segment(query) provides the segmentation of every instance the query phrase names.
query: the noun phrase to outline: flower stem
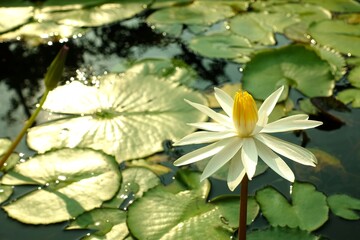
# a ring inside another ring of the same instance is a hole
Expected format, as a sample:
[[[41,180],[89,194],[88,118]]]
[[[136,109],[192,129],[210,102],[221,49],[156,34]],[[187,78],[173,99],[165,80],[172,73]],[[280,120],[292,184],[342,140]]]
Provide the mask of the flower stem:
[[[7,151],[2,157],[0,161],[0,169],[1,169],[6,161],[13,152],[29,128],[31,127],[40,111],[46,99],[49,92],[49,91],[50,90],[46,89],[44,94],[41,99],[37,108],[33,113],[30,118],[26,121],[26,123],[20,132]]]
[[[239,222],[238,239],[241,240],[246,240],[246,228],[247,214],[247,210],[248,190],[248,178],[246,174],[242,180],[241,185],[240,205],[240,213]]]

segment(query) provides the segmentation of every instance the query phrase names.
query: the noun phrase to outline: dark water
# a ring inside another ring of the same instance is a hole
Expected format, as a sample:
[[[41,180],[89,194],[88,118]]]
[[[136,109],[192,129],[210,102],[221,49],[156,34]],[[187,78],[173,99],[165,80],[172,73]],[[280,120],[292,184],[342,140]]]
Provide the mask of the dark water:
[[[71,48],[66,62],[65,81],[70,79],[77,72],[78,78],[100,74],[107,71],[123,69],[129,59],[158,58],[176,58],[181,59],[194,68],[202,79],[206,79],[209,85],[219,85],[226,82],[238,82],[241,76],[240,65],[222,60],[214,60],[201,57],[194,54],[180,41],[154,32],[150,27],[135,20],[131,20],[126,22],[93,29],[81,38],[70,39],[67,45]],[[43,89],[42,79],[47,67],[61,47],[60,43],[54,43],[50,46],[42,45],[35,47],[29,47],[21,42],[0,43],[1,62],[0,81],[0,97],[1,101],[0,116],[0,137],[14,138],[20,130],[24,121],[29,117]],[[360,166],[360,110],[352,109],[352,112],[343,112],[332,111],[328,112],[344,123],[340,128],[329,130],[321,130],[317,129],[306,131],[309,139],[307,147],[322,149],[341,160],[341,168],[324,165],[324,171],[314,172],[300,166],[295,166],[297,179],[301,181],[310,181],[316,184],[318,190],[330,195],[336,193],[344,193],[360,198],[359,178]],[[62,231],[67,223],[38,226],[26,225],[8,218],[5,212],[0,210],[0,240],[51,240],[78,239],[89,231]],[[331,215],[329,220],[324,226],[316,232],[331,239],[357,239],[356,236],[360,236],[360,230],[356,221],[345,221]],[[288,196],[289,183],[284,180],[280,180],[273,172],[269,171],[263,175],[254,179],[250,184],[250,194],[254,194],[255,190],[270,184],[275,186]],[[214,188],[210,196],[230,193],[224,182],[213,180]],[[282,138],[301,144],[304,137],[291,133],[281,135]],[[26,146],[23,140],[16,150],[30,157],[32,153]],[[15,187],[14,199],[30,188]],[[251,228],[262,226],[266,221],[260,217],[255,222]],[[293,91],[292,97],[295,101],[302,95]],[[331,123],[329,129],[338,127],[335,123]]]

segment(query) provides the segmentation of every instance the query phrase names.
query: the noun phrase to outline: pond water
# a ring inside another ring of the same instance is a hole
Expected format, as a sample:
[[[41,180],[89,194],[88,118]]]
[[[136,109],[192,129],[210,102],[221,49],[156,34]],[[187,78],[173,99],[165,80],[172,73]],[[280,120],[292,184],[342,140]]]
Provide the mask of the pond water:
[[[171,29],[158,25],[144,22],[157,8],[141,11],[138,16],[95,27],[89,28],[66,39],[66,44],[70,49],[67,58],[63,84],[77,80],[84,82],[93,80],[104,74],[124,72],[137,61],[151,59],[178,59],[178,66],[186,66],[195,71],[197,75],[192,87],[206,94],[210,93],[214,86],[231,86],[239,83],[250,70],[244,60],[247,55],[242,53],[239,58],[225,57],[214,58],[202,53],[203,49],[192,50],[187,43],[199,33],[195,30],[201,26],[189,23],[180,36],[171,35],[178,26],[174,24]],[[312,103],[321,110],[311,116],[311,118],[323,121],[324,125],[317,129],[306,130],[306,132],[277,134],[278,137],[314,150],[319,162],[316,168],[293,164],[289,166],[294,170],[297,181],[310,183],[316,186],[317,190],[329,196],[335,194],[346,194],[360,200],[360,163],[360,110],[328,98],[317,98],[313,95]],[[0,97],[2,105],[0,109],[0,138],[15,138],[25,122],[36,108],[36,104],[44,91],[43,75],[64,42],[50,39],[39,44],[30,38],[0,42],[1,63],[0,80]],[[2,225],[0,231],[0,240],[31,239],[42,240],[79,239],[87,234],[91,230],[64,230],[68,222],[44,225],[36,225],[24,224],[9,217],[5,211],[0,210],[0,221]],[[345,220],[329,212],[329,218],[324,225],[312,233],[326,239],[355,239],[360,236],[359,221]],[[255,195],[256,191],[269,185],[273,186],[290,199],[290,183],[281,178],[272,171],[268,170],[251,181],[249,187],[249,195]],[[226,194],[238,194],[228,190],[225,180],[212,179],[210,198]],[[167,161],[164,166],[171,166],[171,162],[189,150],[189,148],[175,148],[171,146],[164,150]],[[294,109],[300,111],[301,101],[309,97],[293,87],[288,95]],[[271,45],[265,39],[260,40],[269,50],[293,43],[282,34],[274,34],[277,44]],[[37,187],[23,185],[14,187],[14,193],[5,205]],[[24,160],[37,152],[30,149],[24,138],[16,149]],[[335,84],[334,94],[346,89],[353,88],[345,74]],[[261,215],[249,227],[249,232],[268,225],[266,218]],[[53,119],[52,113],[42,112],[37,119],[35,126]],[[215,32],[223,27],[225,21],[218,21],[210,27],[209,33]],[[215,39],[213,45],[219,43],[220,52],[224,39]],[[163,180],[169,182],[174,173],[170,173]],[[235,23],[229,23],[225,19],[226,26],[234,27]],[[359,66],[346,64],[348,70]],[[360,45],[359,34],[354,44]],[[317,82],[314,84],[307,88],[318,88]],[[350,1],[343,1],[351,6],[356,3]],[[321,68],[320,64],[314,61],[314,67]],[[231,48],[245,48],[244,45]],[[254,87],[249,82],[245,86]],[[210,43],[202,42],[199,45],[205,45]],[[154,16],[153,22],[158,23]],[[257,44],[253,49],[260,48]],[[343,59],[348,57],[343,53]],[[208,48],[209,52],[215,50]],[[101,5],[96,0],[95,4]],[[292,50],[297,54],[298,50]]]

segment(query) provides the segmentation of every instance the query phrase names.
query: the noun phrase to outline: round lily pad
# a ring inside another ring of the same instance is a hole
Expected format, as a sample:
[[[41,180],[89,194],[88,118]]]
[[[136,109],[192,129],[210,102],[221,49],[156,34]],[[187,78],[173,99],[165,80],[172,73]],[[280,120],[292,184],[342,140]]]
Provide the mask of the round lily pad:
[[[322,193],[317,191],[313,185],[309,184],[295,182],[292,188],[291,195],[292,199],[291,203],[281,194],[272,187],[267,187],[256,192],[256,199],[260,205],[262,213],[272,226],[278,226],[282,227],[287,226],[291,228],[299,228],[303,230],[312,231],[317,229],[327,221],[328,217],[328,208],[326,200],[326,196]]]
[[[190,41],[189,46],[192,50],[204,56],[214,58],[226,58],[231,59],[237,62],[246,62],[250,60],[249,55],[255,50],[251,44],[250,44],[249,40],[241,36],[236,35],[229,32],[221,32],[219,33],[215,33],[208,35],[199,36],[195,37]]]
[[[242,80],[243,88],[250,92],[257,99],[263,100],[282,85],[286,87],[281,99],[285,99],[288,92],[288,87],[293,87],[309,97],[320,96],[330,96],[334,87],[334,77],[331,71],[331,66],[325,61],[320,58],[311,48],[300,45],[292,45],[280,48],[269,50],[257,53],[246,66],[244,71]]]
[[[206,104],[206,99],[199,93],[178,84],[186,75],[173,75],[168,73],[165,78],[162,71],[149,72],[149,68],[136,65],[137,72],[132,68],[121,74],[110,74],[99,77],[99,87],[93,86],[87,86],[78,81],[59,87],[51,91],[45,103],[44,108],[57,113],[67,114],[66,117],[40,125],[29,130],[28,137],[28,145],[39,152],[44,152],[53,148],[74,147],[88,147],[101,150],[108,154],[115,156],[118,161],[141,158],[162,150],[162,142],[168,139],[176,141],[194,130],[194,128],[188,126],[187,122],[197,122],[206,120],[206,116],[185,102],[184,98],[199,103]],[[145,75],[144,71],[149,73]]]
[[[1,183],[7,185],[40,185],[39,188],[18,198],[18,199],[3,207],[10,217],[14,218],[22,222],[30,224],[46,224],[64,221],[75,217],[86,211],[99,207],[103,202],[112,198],[119,188],[121,178],[117,163],[113,158],[100,152],[88,149],[60,149],[62,150],[52,151],[42,155],[38,155],[23,163],[16,165],[13,169],[3,176]]]
[[[322,45],[330,47],[335,49],[345,54],[350,55],[360,56],[360,24],[349,24],[344,21],[338,20],[323,20],[325,21],[317,22],[311,25],[309,29],[309,33],[316,41]]]

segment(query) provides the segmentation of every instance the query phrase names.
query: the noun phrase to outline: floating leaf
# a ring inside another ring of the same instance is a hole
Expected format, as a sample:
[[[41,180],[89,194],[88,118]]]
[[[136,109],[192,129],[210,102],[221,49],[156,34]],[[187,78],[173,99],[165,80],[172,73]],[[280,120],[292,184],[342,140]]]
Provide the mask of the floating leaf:
[[[329,196],[327,200],[330,208],[333,213],[338,216],[348,220],[359,220],[360,218],[359,214],[355,211],[360,211],[360,199],[358,199],[351,197],[347,195],[340,194]]]
[[[110,74],[100,77],[99,87],[87,86],[77,81],[57,88],[50,93],[43,107],[55,112],[73,114],[65,118],[56,120],[30,129],[28,136],[28,145],[39,152],[44,152],[53,148],[74,147],[88,147],[100,150],[115,156],[118,161],[140,158],[162,150],[162,142],[167,139],[177,140],[194,130],[188,126],[187,122],[196,122],[205,120],[206,116],[187,104],[184,99],[200,103],[206,104],[206,100],[202,95],[174,82],[166,80],[166,77],[182,81],[175,76],[167,75],[164,79],[161,72],[157,73],[144,75],[144,68],[137,67],[139,71],[130,70],[123,74]],[[188,77],[181,75],[177,77]]]
[[[319,5],[329,10],[336,12],[359,12],[360,10],[360,4],[355,0],[334,0],[328,1],[308,0],[303,0],[303,2],[310,3],[314,4]]]
[[[56,22],[61,25],[75,26],[78,27],[90,27],[99,26],[126,19],[133,16],[138,13],[144,10],[145,1],[136,1],[132,2],[128,2],[116,3],[109,3],[100,5],[96,5],[93,7],[86,7],[86,8],[63,11],[53,11],[52,7],[47,7],[46,10],[38,14],[35,18],[48,21],[52,21]]]
[[[100,240],[111,239],[122,240],[126,238],[129,233],[126,222],[126,212],[118,209],[106,208],[101,208],[99,209],[95,209],[91,211],[84,213],[71,222],[66,229],[68,230],[77,229],[81,229],[98,230],[95,232],[90,234],[80,239],[85,240]]]
[[[8,31],[23,24],[24,24],[29,21],[33,14],[34,7],[17,7],[11,8],[7,7],[7,8],[0,7],[0,33],[3,32]]]
[[[301,231],[303,230],[296,229],[277,227],[273,227],[263,230],[258,230],[250,232],[247,236],[247,240],[301,240],[318,240],[321,238],[311,234],[306,231]]]
[[[129,168],[122,171],[122,182],[120,190],[112,200],[103,204],[104,208],[105,207],[119,208],[124,202],[128,200],[132,202],[137,198],[141,197],[147,190],[154,187],[160,183],[160,179],[151,171],[145,168],[141,168],[137,167],[135,168]],[[125,209],[128,206],[124,206]]]
[[[348,76],[348,79],[352,86],[359,88],[360,88],[360,66],[356,66],[358,67],[353,68],[350,72]]]
[[[345,54],[360,56],[360,24],[347,24],[346,22],[339,20],[327,20],[318,22],[311,25],[309,29],[309,33],[317,42],[321,44],[335,49]]]
[[[181,6],[175,6],[158,10],[156,11],[147,18],[147,22],[151,24],[179,24],[177,23],[185,24],[206,25],[210,25],[216,22],[221,20],[235,15],[236,14],[231,5],[232,4],[236,5],[236,2],[232,1],[194,1],[190,4]]]
[[[11,186],[1,185],[0,183],[0,203],[3,203],[5,201],[12,195],[13,191],[13,187]]]
[[[312,22],[316,22],[321,20],[330,19],[331,19],[331,12],[326,9],[319,6],[307,4],[287,3],[283,4],[273,4],[273,5],[266,8],[265,10],[271,12],[275,12],[284,13],[288,15],[288,16],[291,15],[293,19],[294,18],[299,22],[303,23],[307,26],[309,26]]]
[[[11,185],[19,185],[26,184],[43,186],[19,198],[10,204],[3,207],[6,212],[13,218],[25,223],[34,224],[46,224],[64,221],[75,217],[84,212],[100,206],[102,202],[108,200],[113,197],[118,190],[120,185],[120,175],[117,164],[112,157],[96,151],[87,149],[62,149],[35,156],[25,162],[17,165],[2,178],[2,184]]]
[[[266,45],[273,45],[276,43],[274,35],[274,32],[283,32],[284,28],[299,21],[290,15],[284,12],[276,13],[260,12],[258,13],[251,13],[239,15],[235,17],[230,20],[230,30],[235,33],[248,39],[253,42],[257,42]]]
[[[266,14],[262,13],[250,13],[248,14],[238,15],[230,20],[230,30],[239,35],[247,38],[251,41],[257,43],[261,43],[265,45],[275,45],[275,40],[271,26],[267,25],[262,18]]]
[[[243,72],[243,88],[252,93],[255,98],[263,100],[282,85],[294,87],[309,97],[318,96],[331,96],[334,85],[334,78],[332,74],[330,65],[319,57],[311,48],[298,45],[293,45],[291,46],[283,47],[278,49],[274,49],[261,52],[255,55],[249,63],[248,62],[245,69]],[[288,93],[288,89],[286,87],[281,99],[285,99]]]
[[[322,192],[317,192],[314,186],[309,184],[299,183],[295,182],[293,186],[291,194],[292,200],[290,204],[287,199],[272,187],[267,187],[256,192],[256,199],[260,206],[262,213],[272,226],[277,226],[294,228],[298,227],[303,230],[312,231],[317,229],[327,221],[328,217],[328,207],[326,203],[326,197]]]
[[[189,46],[192,50],[204,56],[214,58],[226,58],[231,59],[238,62],[246,62],[250,60],[249,56],[254,50],[250,43],[246,38],[232,34],[229,32],[223,32],[221,33],[216,33],[209,35],[199,36],[195,37],[190,41]]]
[[[35,22],[27,24],[14,31],[6,33],[7,34],[0,35],[0,40],[11,40],[21,37],[19,38],[33,39],[36,43],[36,41],[40,42],[57,41],[63,38],[69,38],[75,35],[82,34],[86,31],[84,29],[76,28],[71,26],[59,25],[53,22],[41,22],[43,23]]]
[[[4,172],[9,171],[12,167],[16,165],[20,159],[19,155],[15,153],[12,153],[4,164],[0,169],[0,170]],[[12,143],[11,140],[4,138],[0,138],[0,159],[4,153],[5,154],[7,150],[8,150]]]
[[[209,184],[201,185],[199,190],[183,190],[175,193],[167,191],[167,187],[160,186],[153,189],[144,194],[144,196],[136,201],[129,207],[128,224],[130,231],[136,238],[141,239],[155,240],[164,239],[190,239],[229,239],[237,227],[238,222],[239,204],[239,197],[222,197],[214,200],[209,203],[206,202],[206,197],[202,193],[209,191]],[[255,218],[258,212],[258,207],[253,198],[249,198],[248,205],[248,224]],[[199,173],[196,180],[199,181]]]
[[[346,71],[346,63],[344,57],[341,56],[341,54],[335,51],[328,48],[322,47],[318,45],[314,45],[313,47],[317,53],[322,59],[327,61],[330,65],[332,69],[332,73],[335,77],[335,80],[339,80],[345,75]]]
[[[152,161],[153,160],[152,157],[151,157],[144,159],[140,159],[136,160],[126,161],[125,164],[128,167],[140,167],[145,168],[150,170],[154,173],[158,175],[162,175],[171,172],[171,168],[165,166]],[[154,155],[154,157],[155,159],[157,155],[161,155],[159,154]],[[168,160],[168,157],[166,156],[163,157],[167,159],[165,160]]]
[[[337,98],[345,104],[347,104],[351,103],[351,106],[354,108],[359,108],[360,106],[360,89],[347,89],[338,93]]]

